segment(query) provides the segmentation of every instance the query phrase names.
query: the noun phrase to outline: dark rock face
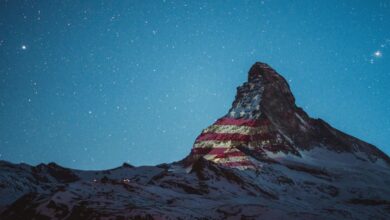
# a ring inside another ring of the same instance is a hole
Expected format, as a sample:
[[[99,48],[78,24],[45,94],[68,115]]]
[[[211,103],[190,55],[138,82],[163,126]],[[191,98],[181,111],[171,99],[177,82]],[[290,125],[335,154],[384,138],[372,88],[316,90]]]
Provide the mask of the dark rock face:
[[[338,131],[320,119],[312,119],[300,108],[296,106],[294,97],[286,80],[267,64],[257,62],[251,68],[248,75],[248,82],[237,88],[237,94],[231,108],[226,115],[219,119],[215,123],[204,130],[195,141],[189,160],[195,160],[200,157],[230,167],[242,169],[258,169],[256,161],[272,160],[272,154],[281,153],[299,156],[301,151],[310,150],[314,148],[326,148],[331,151],[355,154],[362,154],[365,159],[373,161],[380,159],[390,164],[389,158],[374,146]]]
[[[291,139],[298,150],[310,149],[321,145],[338,152],[364,152],[370,159],[375,160],[379,158],[385,160],[390,164],[390,158],[374,146],[359,140],[353,137],[343,133],[332,127],[321,119],[312,119],[300,108],[295,105],[295,99],[286,80],[268,65],[263,63],[255,63],[249,71],[249,82],[253,82],[258,78],[262,79],[263,92],[260,105],[262,113],[272,122],[272,126],[279,130]],[[240,95],[237,95],[236,101],[239,100]]]
[[[227,114],[202,131],[196,140],[189,156],[178,162],[153,166],[132,167],[129,163],[115,169],[100,171],[83,171],[64,168],[54,163],[31,166],[24,164],[13,164],[0,160],[0,219],[178,219],[390,219],[390,158],[374,146],[357,139],[333,128],[321,119],[312,119],[300,108],[295,105],[295,100],[285,79],[265,63],[255,63],[251,68],[248,75],[248,81],[238,88],[236,97]]]

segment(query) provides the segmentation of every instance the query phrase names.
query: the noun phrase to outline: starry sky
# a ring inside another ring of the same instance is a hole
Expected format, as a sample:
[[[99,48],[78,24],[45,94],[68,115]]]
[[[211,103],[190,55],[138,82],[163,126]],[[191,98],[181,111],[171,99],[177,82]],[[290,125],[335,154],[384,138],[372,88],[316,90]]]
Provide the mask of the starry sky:
[[[277,1],[169,1],[2,1],[0,3],[0,160],[29,163],[34,165],[53,161],[63,166],[81,169],[106,169],[118,166],[125,162],[135,165],[151,165],[179,160],[188,154],[197,135],[215,120],[226,114],[235,96],[236,87],[246,81],[248,68],[256,61],[267,62],[287,79],[299,105],[313,118],[321,118],[341,130],[375,145],[389,155],[390,147],[390,1],[341,1],[335,0]]]

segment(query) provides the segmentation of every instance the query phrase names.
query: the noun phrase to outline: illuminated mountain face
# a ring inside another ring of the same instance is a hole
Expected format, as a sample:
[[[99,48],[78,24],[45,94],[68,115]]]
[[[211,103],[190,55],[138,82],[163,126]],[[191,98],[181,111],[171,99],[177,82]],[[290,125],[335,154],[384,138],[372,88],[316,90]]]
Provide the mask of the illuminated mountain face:
[[[381,158],[388,162],[388,158],[375,147],[347,135],[331,127],[321,120],[312,119],[300,108],[295,105],[295,100],[285,79],[269,66],[258,62],[251,67],[248,76],[248,81],[238,88],[236,97],[229,112],[203,131],[196,139],[190,157],[196,159],[201,157],[219,164],[240,169],[260,169],[262,160],[282,160],[287,156],[301,156],[300,151],[316,148],[325,148],[339,152],[362,153],[374,160]]]
[[[204,130],[197,138],[189,156],[178,162],[153,166],[134,167],[127,164],[111,170],[95,171],[84,171],[65,168],[54,163],[31,166],[24,164],[13,164],[0,160],[0,220],[27,219],[328,219],[390,219],[390,158],[374,146],[336,130],[322,120],[309,118],[305,112],[295,105],[295,101],[286,81],[266,64],[257,63],[250,68],[248,81],[239,88],[233,105],[226,115]]]

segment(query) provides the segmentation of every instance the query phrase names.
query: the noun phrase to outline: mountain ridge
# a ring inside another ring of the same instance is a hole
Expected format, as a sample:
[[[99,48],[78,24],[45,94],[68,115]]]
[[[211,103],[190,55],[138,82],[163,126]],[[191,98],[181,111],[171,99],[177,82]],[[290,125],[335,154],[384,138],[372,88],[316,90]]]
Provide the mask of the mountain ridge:
[[[80,170],[63,167],[55,163],[41,164],[34,166],[0,161],[0,218],[5,220],[26,219],[223,219],[390,219],[390,160],[387,155],[374,146],[342,132],[332,127],[321,119],[313,119],[295,104],[295,99],[286,80],[266,63],[256,62],[249,70],[247,82],[237,88],[237,94],[228,113],[203,130],[196,139],[188,156],[177,162],[160,164],[155,166],[134,166],[125,163],[121,166],[107,170]]]
[[[241,149],[258,154],[281,151],[299,156],[299,151],[323,146],[338,152],[363,152],[371,160],[382,159],[390,165],[390,158],[376,147],[342,132],[334,128],[323,120],[310,118],[308,114],[295,104],[295,99],[286,80],[266,63],[256,62],[249,70],[247,82],[237,88],[237,93],[231,108],[226,115],[220,118],[210,126],[202,131],[196,140],[189,158],[205,157],[212,160],[236,167],[240,167],[236,158],[245,156]],[[250,158],[245,158],[242,165],[243,169],[256,166],[249,163]],[[228,152],[232,157],[226,156]]]

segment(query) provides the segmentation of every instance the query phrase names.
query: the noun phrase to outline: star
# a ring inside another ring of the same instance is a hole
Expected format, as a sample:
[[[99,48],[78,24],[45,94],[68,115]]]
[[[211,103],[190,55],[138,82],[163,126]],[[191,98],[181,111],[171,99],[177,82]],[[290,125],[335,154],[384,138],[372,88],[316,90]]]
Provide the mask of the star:
[[[245,115],[245,112],[243,111],[241,111],[240,114],[241,117]]]
[[[231,111],[230,114],[233,118],[234,117],[236,112],[235,111]]]
[[[21,48],[22,50],[26,50],[27,48],[27,46],[26,45],[22,45]]]
[[[374,56],[378,58],[382,57],[382,52],[379,50],[378,50],[374,52]]]

